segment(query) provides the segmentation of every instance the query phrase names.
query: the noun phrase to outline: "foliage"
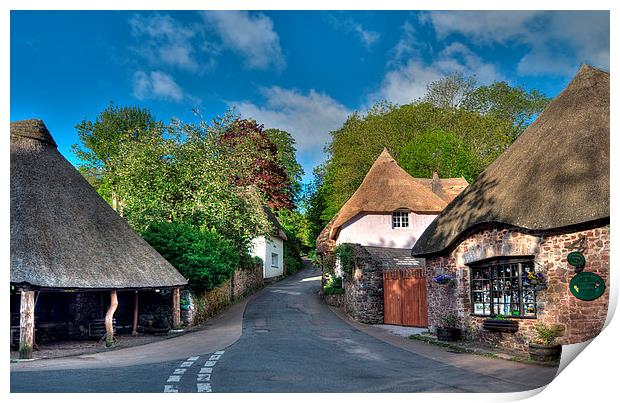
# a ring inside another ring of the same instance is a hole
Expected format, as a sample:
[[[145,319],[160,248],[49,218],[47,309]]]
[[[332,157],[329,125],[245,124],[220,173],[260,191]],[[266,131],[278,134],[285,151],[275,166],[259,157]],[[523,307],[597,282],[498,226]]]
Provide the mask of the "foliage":
[[[345,290],[342,286],[342,278],[338,277],[334,275],[327,274],[327,280],[323,287],[323,295],[331,295],[344,294]]]
[[[457,327],[459,322],[459,318],[456,314],[452,313],[449,313],[442,317],[442,322],[444,327],[453,328]]]
[[[137,107],[120,107],[110,103],[108,107],[104,110],[92,121],[84,119],[76,126],[77,132],[81,145],[73,145],[72,150],[81,161],[80,170],[90,183],[95,185],[103,198],[121,215],[123,211],[123,199],[120,193],[122,174],[120,167],[124,164],[124,159],[128,150],[146,140],[147,142],[153,137],[159,137],[163,129],[163,125],[148,110]]]
[[[295,180],[288,177],[286,168],[281,158],[290,158],[290,149],[279,152],[277,146],[263,130],[263,126],[253,120],[241,119],[234,119],[220,138],[221,144],[238,157],[242,151],[245,156],[245,163],[250,163],[241,171],[242,175],[233,175],[231,178],[237,186],[253,185],[264,195],[268,206],[275,210],[284,208],[289,209],[294,208],[294,191],[291,187]],[[278,131],[277,141],[285,144],[286,138]],[[244,159],[234,159],[234,163],[238,163]]]
[[[286,229],[285,230],[288,239],[284,243],[284,254],[283,258],[285,270],[285,274],[288,275],[293,274],[297,272],[301,269],[303,264],[300,251],[300,243],[293,232]]]
[[[447,110],[455,109],[461,107],[468,99],[476,86],[476,80],[472,77],[465,77],[461,74],[457,73],[446,76],[439,80],[430,83],[427,87],[423,101],[431,104],[439,108]]]
[[[234,270],[239,266],[239,254],[234,245],[216,232],[212,230],[199,229],[187,223],[175,222],[156,222],[149,225],[142,234],[145,240],[178,270],[188,281],[189,287],[195,290],[210,290],[219,286],[232,277]]]
[[[342,271],[347,275],[351,275],[355,265],[355,252],[353,248],[350,244],[340,244],[334,249],[334,254],[339,261]]]
[[[410,140],[402,149],[400,165],[404,169],[414,177],[428,177],[432,176],[433,171],[437,171],[438,175],[443,178],[450,177],[463,177],[471,183],[475,177],[476,172],[472,172],[472,161],[474,157],[464,141],[452,133],[445,132],[439,129],[433,129],[421,133]]]
[[[281,165],[284,166],[289,183],[289,186],[293,195],[297,196],[301,189],[301,183],[304,172],[302,166],[297,162],[296,155],[295,140],[291,134],[282,130],[271,128],[264,130],[264,133],[271,142],[276,145],[277,153],[277,157]]]
[[[555,340],[562,332],[562,328],[560,325],[546,326],[543,322],[538,321],[534,327],[536,331],[537,335],[534,343],[545,345],[551,345]]]
[[[326,196],[329,190],[323,180],[325,170],[323,164],[314,169],[313,174],[313,179],[311,183],[307,185],[303,194],[303,206],[305,210],[305,215],[307,223],[307,236],[306,243],[311,249],[316,249],[316,240],[322,230],[328,223],[330,219],[325,219],[324,213],[327,208]]]

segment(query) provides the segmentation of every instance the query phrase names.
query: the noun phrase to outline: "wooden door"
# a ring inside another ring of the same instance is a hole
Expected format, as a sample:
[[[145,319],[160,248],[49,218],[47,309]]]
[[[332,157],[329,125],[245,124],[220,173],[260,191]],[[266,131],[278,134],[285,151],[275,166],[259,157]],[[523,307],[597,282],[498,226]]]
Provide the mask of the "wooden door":
[[[383,272],[384,290],[384,323],[389,324],[401,324],[402,322],[401,285],[400,271],[394,270]]]
[[[384,286],[384,323],[411,326],[424,327],[428,327],[428,315],[426,281],[422,269],[408,269],[406,270],[387,270],[383,272]]]

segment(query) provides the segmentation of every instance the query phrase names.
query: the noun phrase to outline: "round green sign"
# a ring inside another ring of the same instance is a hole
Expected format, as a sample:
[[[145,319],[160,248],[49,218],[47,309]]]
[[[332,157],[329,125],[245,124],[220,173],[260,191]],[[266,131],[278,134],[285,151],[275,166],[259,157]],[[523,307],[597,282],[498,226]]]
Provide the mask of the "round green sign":
[[[571,293],[578,299],[586,301],[591,301],[600,297],[604,292],[606,287],[603,279],[595,273],[587,272],[580,272],[571,279],[569,286]]]
[[[567,255],[567,260],[570,265],[577,267],[581,267],[585,266],[586,261],[584,255],[580,252],[572,252]]]

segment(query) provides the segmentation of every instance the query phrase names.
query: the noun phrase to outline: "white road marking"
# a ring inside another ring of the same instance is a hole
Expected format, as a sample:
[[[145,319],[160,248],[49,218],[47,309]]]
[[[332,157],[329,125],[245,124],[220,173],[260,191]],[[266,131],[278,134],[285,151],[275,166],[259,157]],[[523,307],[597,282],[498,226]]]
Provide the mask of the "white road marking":
[[[211,392],[211,387],[210,383],[198,383],[197,386],[197,392],[200,393],[206,393]]]
[[[209,367],[213,367],[218,362],[216,361],[206,361],[205,365],[203,366]]]
[[[183,374],[188,370],[184,368],[178,368],[174,370],[173,374],[178,375]]]
[[[189,367],[195,362],[191,361],[186,361],[181,364],[181,367]]]
[[[215,354],[213,355],[211,355],[209,359],[210,360],[216,360],[214,361],[220,360],[218,359],[222,356],[221,355]]]
[[[224,351],[218,351],[214,352],[214,354],[222,355],[226,352]]]
[[[198,374],[197,377],[197,381],[199,382],[210,381],[211,375],[212,374]]]
[[[213,370],[213,368],[211,367],[204,367],[200,369],[199,373],[202,374],[211,374]]]
[[[170,375],[167,381],[168,382],[179,382],[181,377],[181,375]]]
[[[176,385],[165,385],[164,388],[164,393],[178,393],[178,390]]]
[[[191,357],[190,357],[186,360],[189,361],[195,361],[199,359],[199,356],[193,356]]]

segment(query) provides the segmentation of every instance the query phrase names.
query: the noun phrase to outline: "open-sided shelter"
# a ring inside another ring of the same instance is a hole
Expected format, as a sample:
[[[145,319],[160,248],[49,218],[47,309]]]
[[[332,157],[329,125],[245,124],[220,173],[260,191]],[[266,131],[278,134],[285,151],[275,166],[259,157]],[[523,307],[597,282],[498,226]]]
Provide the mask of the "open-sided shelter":
[[[56,143],[41,120],[24,120],[10,123],[10,278],[12,293],[12,320],[19,331],[20,357],[31,357],[36,328],[37,337],[60,331],[67,335],[84,335],[105,324],[106,337],[110,342],[113,332],[113,318],[121,293],[131,309],[126,311],[131,330],[136,331],[138,322],[138,292],[171,294],[173,303],[166,306],[164,315],[171,316],[172,327],[179,325],[179,288],[187,283],[186,279],[169,263],[140,237],[98,194],[79,172],[58,152]],[[156,304],[151,308],[156,311],[162,308]]]

